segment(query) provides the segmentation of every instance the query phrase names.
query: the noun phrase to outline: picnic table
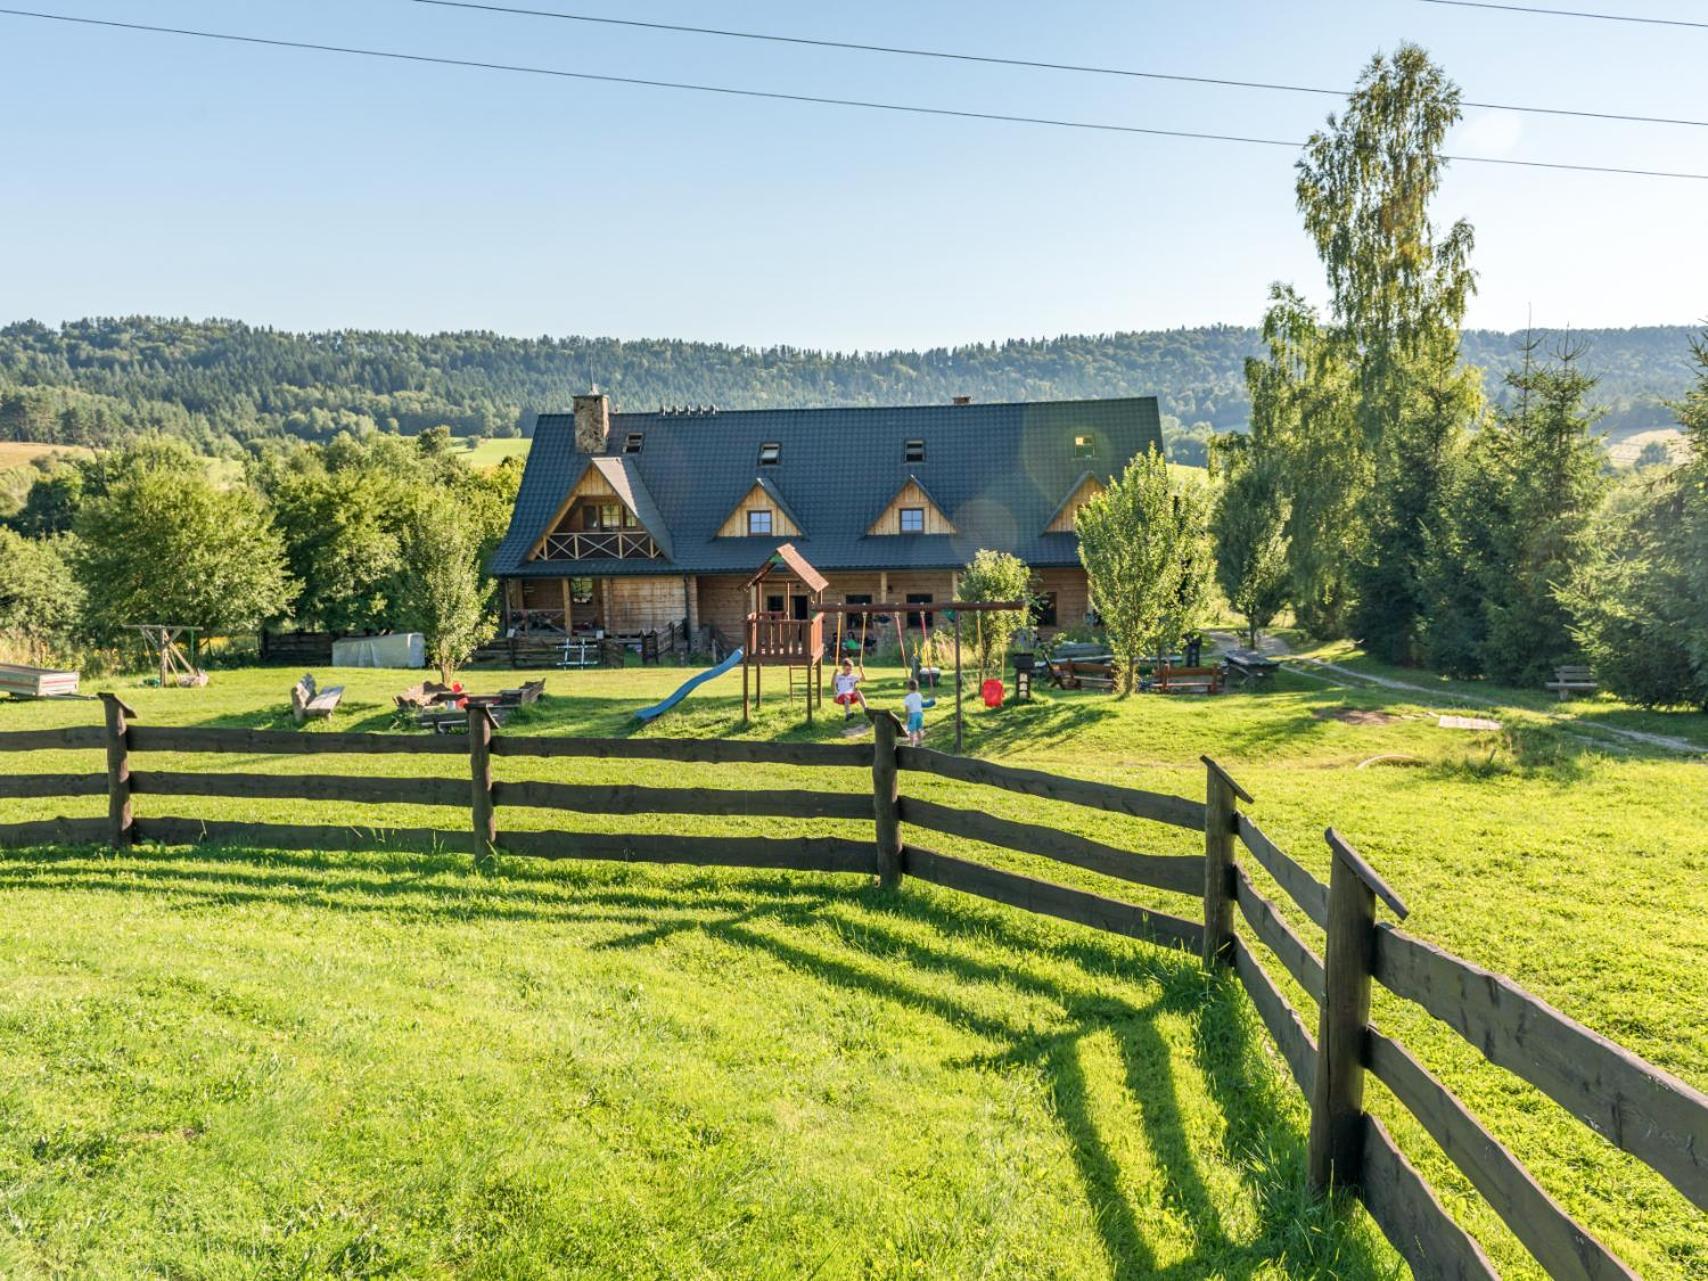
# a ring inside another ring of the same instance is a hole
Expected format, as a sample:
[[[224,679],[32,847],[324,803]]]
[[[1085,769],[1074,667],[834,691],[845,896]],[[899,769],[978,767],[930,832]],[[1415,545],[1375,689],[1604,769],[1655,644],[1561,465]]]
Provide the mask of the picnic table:
[[[1267,683],[1279,669],[1279,663],[1256,650],[1237,648],[1228,651],[1224,656],[1224,665],[1229,676],[1237,678],[1241,686]]]

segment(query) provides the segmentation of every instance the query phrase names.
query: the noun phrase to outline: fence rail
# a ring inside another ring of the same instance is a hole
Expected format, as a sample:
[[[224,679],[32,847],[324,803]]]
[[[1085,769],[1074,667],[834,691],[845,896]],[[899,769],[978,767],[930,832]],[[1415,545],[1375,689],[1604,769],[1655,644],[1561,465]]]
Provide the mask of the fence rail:
[[[1363,1110],[1363,1073],[1382,1080],[1550,1276],[1580,1281],[1634,1277],[1629,1268],[1573,1218],[1447,1088],[1398,1041],[1370,1025],[1369,988],[1375,982],[1451,1026],[1492,1063],[1524,1079],[1615,1145],[1649,1165],[1696,1205],[1708,1209],[1708,1096],[1567,1017],[1513,983],[1374,918],[1378,902],[1404,917],[1405,905],[1346,841],[1329,829],[1330,884],[1319,881],[1238,808],[1252,797],[1207,757],[1204,801],[899,746],[893,717],[877,715],[873,745],[502,736],[483,712],[471,712],[467,737],[141,726],[118,699],[104,694],[107,725],[0,733],[0,753],[105,749],[106,771],[0,775],[0,799],[108,796],[108,816],[0,824],[0,848],[89,843],[188,845],[209,841],[276,849],[378,847],[463,853],[875,875],[886,885],[906,877],[1114,934],[1192,949],[1236,975],[1310,1106],[1312,1182],[1352,1189],[1418,1277],[1495,1277],[1484,1251],[1451,1217],[1379,1120]],[[493,758],[558,758],[871,770],[869,790],[675,787],[494,779]],[[912,772],[1204,833],[1203,855],[1147,855],[1062,829],[901,793],[900,778]],[[459,830],[233,821],[131,814],[135,797],[223,797],[420,805],[467,810],[469,823]],[[772,837],[503,830],[497,814],[512,809],[605,815],[684,814],[872,822],[873,840],[831,835]],[[421,755],[466,759],[467,777],[389,777],[349,773],[280,775],[215,769],[132,770],[133,755],[168,752],[189,755]],[[1201,921],[935,851],[905,839],[918,829],[1032,855],[1104,876],[1199,899]],[[1328,941],[1320,957],[1235,855],[1241,847]],[[1259,942],[1320,1009],[1315,1034],[1259,959]]]

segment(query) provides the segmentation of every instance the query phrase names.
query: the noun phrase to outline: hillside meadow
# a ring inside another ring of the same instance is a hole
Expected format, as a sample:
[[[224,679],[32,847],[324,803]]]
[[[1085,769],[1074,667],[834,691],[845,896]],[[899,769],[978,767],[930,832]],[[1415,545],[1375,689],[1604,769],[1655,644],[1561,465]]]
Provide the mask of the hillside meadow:
[[[1405,1271],[1360,1210],[1328,1213],[1302,1197],[1304,1107],[1239,989],[1179,952],[1097,934],[910,882],[891,895],[860,878],[498,860],[488,871],[444,853],[139,849],[120,858],[92,848],[12,851],[0,856],[1,1272],[7,1275],[342,1276],[575,1276],[1390,1277]],[[1412,906],[1405,928],[1518,981],[1574,1017],[1701,1088],[1708,1080],[1708,796],[1701,757],[1617,738],[1607,727],[1663,732],[1708,752],[1708,716],[1643,714],[1603,698],[1562,705],[1484,687],[1500,732],[1443,730],[1436,717],[1467,692],[1446,683],[1415,696],[1304,668],[1267,691],[1208,699],[1042,694],[1030,705],[968,710],[969,753],[1197,797],[1210,753],[1257,797],[1250,814],[1302,863],[1327,876],[1326,825],[1353,841]],[[1378,994],[1375,1022],[1410,1045],[1584,1223],[1646,1278],[1708,1278],[1708,1215],[1416,1009]],[[629,736],[633,710],[673,689],[685,671],[546,672],[547,697],[503,732]],[[142,723],[288,728],[286,670],[232,669],[194,692],[115,683]],[[500,758],[499,777],[867,791],[864,771]],[[1192,852],[1191,833],[907,773],[903,792],[1074,830],[1146,852]],[[460,809],[138,795],[139,813],[463,830]],[[706,685],[645,734],[835,740],[861,732],[832,709],[811,728],[779,697],[742,728],[739,673]],[[1417,1126],[1376,1086],[1370,1104],[1508,1278],[1542,1275]],[[866,823],[673,816],[587,816],[501,808],[500,828],[870,835]],[[137,767],[463,776],[457,757],[147,757]],[[1192,915],[1194,900],[911,829],[921,844]],[[402,672],[317,672],[348,687],[335,729],[390,730]],[[94,702],[0,705],[0,730],[97,722]],[[0,821],[105,812],[102,799],[0,801]],[[99,754],[38,752],[5,763],[26,772],[97,770]],[[899,702],[900,672],[873,668],[875,702]],[[945,700],[931,713],[932,746],[951,742]],[[468,674],[473,689],[511,685],[528,673]]]

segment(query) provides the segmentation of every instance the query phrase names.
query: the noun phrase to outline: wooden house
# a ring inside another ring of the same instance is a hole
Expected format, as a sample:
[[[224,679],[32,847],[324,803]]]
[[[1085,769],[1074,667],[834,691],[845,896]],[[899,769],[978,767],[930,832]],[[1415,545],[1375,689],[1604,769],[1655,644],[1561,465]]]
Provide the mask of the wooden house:
[[[880,600],[938,603],[953,597],[958,572],[981,547],[1013,552],[1034,568],[1044,628],[1073,626],[1087,618],[1088,594],[1074,531],[1075,513],[1137,454],[1162,447],[1158,406],[1153,397],[1085,401],[823,409],[612,413],[604,395],[576,396],[572,414],[539,414],[512,522],[491,566],[503,584],[504,634],[514,637],[597,631],[619,635],[709,625],[734,644],[750,611],[805,617],[811,593],[775,576],[753,586],[753,567],[784,542],[792,542],[827,579],[826,601],[857,604]]]

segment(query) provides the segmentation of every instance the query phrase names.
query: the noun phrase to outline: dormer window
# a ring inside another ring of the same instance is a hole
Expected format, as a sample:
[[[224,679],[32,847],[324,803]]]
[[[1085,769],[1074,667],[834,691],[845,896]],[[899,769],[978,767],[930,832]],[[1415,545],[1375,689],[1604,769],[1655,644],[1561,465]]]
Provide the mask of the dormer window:
[[[921,439],[913,439],[905,442],[904,449],[904,462],[910,464],[925,462],[925,442]]]
[[[747,514],[747,531],[750,536],[770,536],[773,531],[773,512],[768,509],[750,509]]]
[[[780,463],[781,444],[777,442],[762,443],[759,449],[758,462],[760,466],[774,466]]]
[[[623,453],[628,454],[639,454],[642,450],[644,434],[639,432],[627,433]]]
[[[1095,457],[1095,445],[1094,438],[1090,433],[1085,434],[1079,434],[1074,437],[1074,458],[1087,459]]]
[[[902,507],[899,512],[900,532],[904,534],[919,534],[924,532],[925,524],[925,513],[923,507]]]

